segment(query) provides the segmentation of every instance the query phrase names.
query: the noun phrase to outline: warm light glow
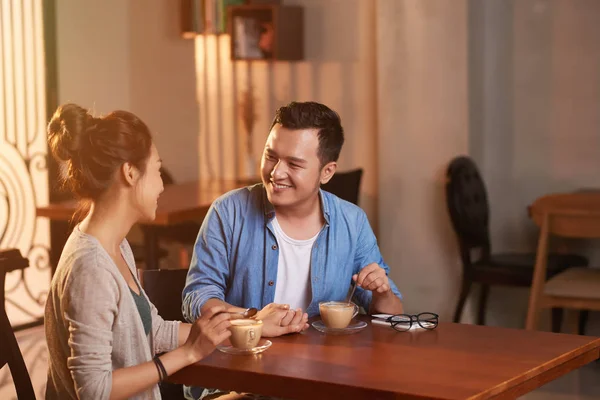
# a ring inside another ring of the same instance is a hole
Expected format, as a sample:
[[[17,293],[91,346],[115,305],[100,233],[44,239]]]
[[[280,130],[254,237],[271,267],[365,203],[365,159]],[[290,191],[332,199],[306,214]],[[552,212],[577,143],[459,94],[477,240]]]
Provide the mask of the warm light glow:
[[[30,261],[30,267],[25,270],[23,279],[20,271],[8,274],[5,288],[7,313],[12,324],[17,325],[41,318],[50,281],[50,272],[48,248],[49,244],[49,224],[47,220],[36,218],[36,206],[48,204],[47,149],[45,127],[46,123],[44,38],[43,33],[42,0],[0,0],[0,248],[18,248]]]

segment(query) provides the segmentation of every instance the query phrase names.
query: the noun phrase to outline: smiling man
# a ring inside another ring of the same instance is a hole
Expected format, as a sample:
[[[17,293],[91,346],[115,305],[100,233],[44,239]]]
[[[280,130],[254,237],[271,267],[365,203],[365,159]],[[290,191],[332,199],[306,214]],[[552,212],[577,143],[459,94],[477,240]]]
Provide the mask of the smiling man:
[[[187,320],[194,321],[205,311],[217,305],[224,305],[233,312],[252,307],[260,309],[258,317],[264,321],[263,336],[276,336],[308,329],[307,318],[318,314],[320,301],[344,300],[352,279],[358,283],[353,300],[371,313],[399,314],[403,311],[400,294],[395,284],[388,277],[389,269],[383,260],[374,234],[362,209],[320,189],[320,185],[328,182],[336,172],[338,158],[344,141],[344,134],[338,114],[322,104],[311,102],[293,102],[276,112],[261,160],[262,183],[227,193],[213,203],[201,227],[195,246],[183,296],[183,310]]]

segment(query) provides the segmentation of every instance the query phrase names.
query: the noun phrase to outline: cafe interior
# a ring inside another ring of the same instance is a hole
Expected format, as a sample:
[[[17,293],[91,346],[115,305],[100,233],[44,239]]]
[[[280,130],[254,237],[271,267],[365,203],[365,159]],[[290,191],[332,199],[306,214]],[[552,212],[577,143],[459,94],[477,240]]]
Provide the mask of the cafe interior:
[[[321,187],[365,211],[382,255],[401,294],[406,316],[436,315],[434,326],[414,322],[404,331],[394,328],[393,318],[377,325],[364,309],[355,317],[362,329],[335,334],[311,326],[303,333],[274,338],[261,354],[235,355],[220,351],[174,375],[161,389],[163,398],[182,398],[182,384],[235,390],[279,398],[352,399],[510,399],[590,400],[600,398],[600,61],[600,0],[1,0],[0,5],[0,285],[3,296],[0,341],[0,399],[45,398],[49,357],[44,329],[44,310],[50,284],[79,203],[58,184],[65,167],[49,154],[46,127],[58,105],[76,102],[98,117],[117,109],[133,112],[149,126],[161,157],[164,188],[154,222],[136,225],[128,235],[144,291],[165,319],[182,320],[181,295],[200,226],[213,201],[232,190],[260,183],[261,157],[276,109],[293,101],[316,101],[339,113],[346,139],[332,180]]]

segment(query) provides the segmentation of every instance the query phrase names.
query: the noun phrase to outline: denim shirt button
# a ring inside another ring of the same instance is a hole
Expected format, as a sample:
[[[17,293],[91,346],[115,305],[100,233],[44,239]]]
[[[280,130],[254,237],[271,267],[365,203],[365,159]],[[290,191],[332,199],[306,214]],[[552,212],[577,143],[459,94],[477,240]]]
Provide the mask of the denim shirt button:
[[[275,244],[271,246],[273,247],[272,248],[273,250],[277,250],[277,245]]]
[[[273,286],[274,284],[274,280],[273,282],[272,280],[268,282],[268,284],[269,286]]]

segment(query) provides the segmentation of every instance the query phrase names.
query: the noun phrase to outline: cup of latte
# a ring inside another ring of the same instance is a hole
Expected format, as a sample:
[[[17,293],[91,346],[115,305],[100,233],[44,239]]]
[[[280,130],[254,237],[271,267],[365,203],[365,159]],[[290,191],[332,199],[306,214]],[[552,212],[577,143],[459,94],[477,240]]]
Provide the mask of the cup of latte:
[[[251,349],[257,346],[261,337],[263,323],[261,320],[247,319],[230,320],[231,325],[229,328],[231,335],[229,339],[233,347],[240,349]]]
[[[351,321],[358,313],[358,305],[351,303],[332,301],[318,303],[322,321],[328,328],[337,329],[342,329],[347,327]]]

